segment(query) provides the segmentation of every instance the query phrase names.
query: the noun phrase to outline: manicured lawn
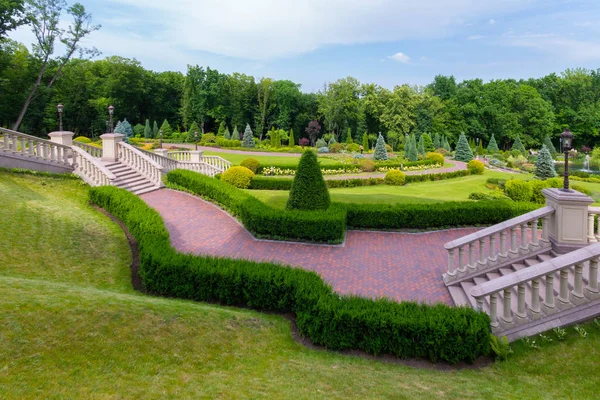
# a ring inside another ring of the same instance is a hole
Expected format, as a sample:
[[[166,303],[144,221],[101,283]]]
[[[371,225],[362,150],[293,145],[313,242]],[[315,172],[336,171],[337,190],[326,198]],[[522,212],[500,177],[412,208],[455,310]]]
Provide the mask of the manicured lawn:
[[[204,155],[214,155],[219,156],[231,162],[235,165],[239,165],[244,159],[251,158],[257,159],[261,164],[271,166],[296,164],[300,161],[300,156],[281,156],[259,155],[227,153],[215,151],[205,151]],[[338,163],[337,161],[327,158],[319,157],[320,165],[330,165]]]
[[[591,196],[594,200],[595,201],[594,206],[600,206],[600,183],[592,183],[580,181],[570,180],[570,186],[574,185],[581,186],[591,191]]]
[[[308,349],[292,340],[289,322],[280,316],[195,302],[152,297],[134,292],[129,285],[128,269],[129,253],[124,236],[117,225],[86,204],[86,187],[79,182],[0,173],[0,216],[3,221],[0,238],[0,398],[6,399],[73,398],[292,398],[296,399],[401,398],[521,398],[596,398],[600,364],[594,361],[600,345],[600,329],[593,324],[584,325],[589,335],[583,340],[570,328],[566,340],[560,341],[551,333],[552,342],[535,341],[542,347],[538,351],[521,343],[514,344],[515,352],[508,361],[475,370],[441,371],[415,368],[329,352]]]
[[[475,175],[442,181],[411,183],[401,187],[384,185],[349,188],[329,189],[331,197],[333,202],[383,204],[408,203],[435,203],[447,201],[463,201],[468,200],[469,193],[490,191],[485,185],[487,179],[491,177],[506,178],[529,179],[530,175],[518,175],[492,171],[487,171],[482,175]],[[248,190],[248,192],[273,207],[284,208],[288,197],[289,191]]]

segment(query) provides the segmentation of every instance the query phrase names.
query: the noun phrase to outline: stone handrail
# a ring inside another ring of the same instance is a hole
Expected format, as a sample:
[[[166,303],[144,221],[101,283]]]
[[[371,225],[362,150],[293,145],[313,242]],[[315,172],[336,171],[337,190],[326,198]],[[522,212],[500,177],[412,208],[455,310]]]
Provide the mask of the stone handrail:
[[[600,236],[600,219],[597,228],[595,231],[595,216],[598,215],[600,216],[600,207],[594,207],[588,206],[588,242],[593,243],[598,242],[597,236]]]
[[[532,251],[550,247],[548,235],[549,216],[554,213],[554,207],[548,206],[530,212],[447,243],[444,246],[448,253],[448,271],[444,278],[448,280],[455,279],[459,276],[464,276],[498,264],[509,259],[515,259],[525,255]],[[541,240],[538,239],[539,234],[538,227],[540,219],[543,219]],[[496,239],[499,234],[500,249],[496,249]],[[520,228],[520,246],[517,242],[517,232]],[[507,235],[510,231],[510,248],[508,248]],[[531,235],[528,234],[527,224],[531,224]],[[468,251],[468,263],[465,259],[465,250]],[[454,259],[458,248],[458,262]],[[488,245],[488,250],[486,255],[486,240]],[[477,258],[475,253],[477,249],[479,253]]]
[[[174,160],[179,161],[190,161],[191,157],[191,155],[189,151],[174,151],[168,153],[168,157]]]
[[[136,148],[141,152],[147,156],[155,162],[161,166],[162,166],[165,171],[170,171],[178,168],[178,161],[172,158],[168,157],[152,152],[142,149]]]
[[[224,172],[231,167],[232,163],[227,160],[226,160],[219,156],[206,156],[202,155],[201,161],[206,162],[206,163],[215,167],[221,172]]]
[[[74,172],[81,177],[84,181],[92,186],[105,186],[114,185],[115,178],[117,177],[96,158],[81,148],[73,146],[74,165],[75,169]]]
[[[33,159],[42,160],[52,163],[58,164],[63,166],[72,167],[71,151],[71,147],[63,145],[46,140],[40,138],[4,128],[0,128],[0,133],[2,136],[2,140],[0,140],[0,152],[10,153]]]
[[[600,242],[574,251],[501,277],[489,281],[473,287],[469,293],[476,299],[477,310],[482,311],[484,302],[489,296],[490,315],[492,327],[497,327],[501,321],[510,325],[513,321],[513,311],[511,307],[511,293],[516,290],[517,296],[517,308],[516,315],[519,320],[529,319],[528,310],[534,319],[541,314],[539,289],[541,277],[545,279],[545,294],[542,306],[544,310],[550,313],[556,310],[554,287],[554,278],[558,273],[559,283],[558,307],[564,306],[568,307],[574,304],[582,304],[587,301],[586,296],[593,297],[598,296],[598,264],[600,260]],[[503,295],[503,315],[498,318],[497,309],[498,295],[501,291]],[[585,262],[589,262],[588,277],[588,284],[584,290],[583,283],[583,271]],[[528,305],[525,298],[526,286],[531,286],[531,298]],[[569,292],[569,280],[573,282],[573,289]]]
[[[73,141],[72,144],[77,147],[82,149],[88,153],[92,156],[96,158],[102,158],[103,152],[102,148],[83,143],[77,141]]]
[[[213,177],[217,174],[223,172],[216,167],[207,163],[203,162],[198,163],[190,162],[178,162],[178,168],[182,169],[189,170]]]
[[[145,154],[136,148],[124,142],[118,142],[118,159],[125,164],[137,171],[152,182],[158,186],[162,186],[162,173],[164,168]]]

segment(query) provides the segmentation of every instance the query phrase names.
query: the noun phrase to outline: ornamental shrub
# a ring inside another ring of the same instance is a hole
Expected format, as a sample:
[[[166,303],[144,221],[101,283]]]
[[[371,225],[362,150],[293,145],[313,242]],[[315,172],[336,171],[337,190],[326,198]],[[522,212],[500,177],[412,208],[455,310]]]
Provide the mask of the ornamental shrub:
[[[245,189],[249,187],[253,177],[254,177],[254,173],[250,169],[243,166],[235,166],[228,169],[221,174],[221,180],[230,184],[238,188]]]
[[[289,135],[288,138],[288,146],[290,146],[291,147],[295,145],[295,141],[294,136],[293,129],[290,129]]]
[[[426,159],[435,161],[436,164],[444,165],[444,156],[441,154],[434,152],[428,152],[426,156]]]
[[[357,153],[360,152],[360,147],[358,144],[354,143],[351,143],[347,145],[347,150],[351,152]]]
[[[473,159],[473,153],[469,145],[464,133],[461,133],[456,148],[455,152],[454,159],[459,161],[468,162]]]
[[[550,154],[554,157],[557,153],[556,149],[551,140],[549,136],[546,136],[544,140],[544,144],[547,149],[549,150]]]
[[[240,165],[249,169],[255,174],[260,166],[260,162],[257,159],[253,158],[248,158],[243,160],[240,164]]]
[[[519,180],[510,180],[505,183],[505,192],[512,200],[520,202],[527,202],[531,201],[533,193],[532,185],[528,182]]]
[[[317,158],[314,152],[308,150],[303,153],[298,166],[293,182],[286,208],[289,210],[326,210],[330,204],[330,198],[328,190],[325,184]]]
[[[416,140],[415,136],[411,134],[409,137],[407,149],[405,146],[405,158],[412,162],[414,162],[418,160],[418,154],[417,149]]]
[[[201,143],[216,143],[216,136],[213,134],[215,133],[206,133],[202,135],[201,139]]]
[[[426,152],[431,152],[435,151],[436,147],[435,147],[433,142],[429,134],[425,133],[422,134],[424,150]]]
[[[543,196],[542,190],[548,188],[563,188],[563,183],[562,179],[558,178],[551,178],[543,181],[539,180],[533,180],[528,182],[532,188],[532,196],[530,201],[539,204],[545,204],[546,200],[544,194]]]
[[[516,150],[520,152],[523,156],[526,156],[527,154],[524,146],[522,143],[519,135],[518,134],[512,146],[511,150]]]
[[[242,146],[242,147],[249,148],[254,148],[255,146],[255,142],[252,131],[249,124],[247,124],[243,135]]]
[[[329,145],[329,151],[332,153],[339,153],[342,151],[343,147],[344,146],[340,143],[336,143],[338,142]]]
[[[243,140],[243,136],[240,136],[240,134],[237,129],[237,126],[234,126],[234,129],[232,135],[232,139],[235,140]]]
[[[79,136],[73,139],[73,141],[74,141],[87,144],[91,143],[91,139],[88,138],[84,136]]]
[[[452,152],[452,149],[450,145],[449,144],[448,140],[446,136],[443,136],[443,141],[442,146],[446,151],[451,152]]]
[[[541,149],[535,162],[535,167],[534,174],[537,179],[543,180],[557,176],[554,166],[552,156],[548,148],[544,144]]]
[[[440,135],[436,132],[433,137],[433,145],[435,149],[440,149],[438,148],[442,147],[442,143],[440,139]]]
[[[173,130],[170,125],[166,118],[161,126],[160,130],[162,130],[163,135],[163,139],[170,139],[173,133]]]
[[[328,142],[328,146],[330,146],[336,143],[337,143],[337,142],[334,135],[332,135]]]
[[[315,147],[320,148],[327,147],[327,143],[323,138],[319,138],[316,142]]]
[[[154,138],[158,138],[159,136],[159,129],[156,119],[153,123],[152,133],[152,137]]]
[[[391,170],[386,173],[384,180],[386,185],[403,186],[406,180],[406,175],[402,172],[399,170]]]
[[[363,132],[362,143],[362,144],[364,152],[368,152],[369,151],[369,147],[368,134],[366,131],[364,134]]]
[[[329,153],[329,148],[325,146],[326,147],[321,147],[317,149],[318,153]]]
[[[142,125],[139,123],[133,127],[133,129],[134,137],[139,138],[141,138],[144,134],[144,125]]]
[[[227,140],[231,140],[231,134],[228,127],[226,127],[225,130],[224,135],[223,137]]]
[[[359,164],[359,168],[364,172],[373,172],[375,169],[375,163],[373,160],[367,159],[362,159]]]
[[[424,134],[422,134],[419,138],[417,149],[419,155],[425,156],[424,138]]]
[[[480,175],[484,173],[484,166],[483,162],[476,160],[472,160],[468,162],[467,167],[467,168],[471,174],[476,175]]]
[[[153,134],[152,128],[151,128],[149,119],[146,119],[144,130],[144,138],[149,139],[147,138],[152,138],[154,137]]]
[[[379,134],[373,155],[373,159],[379,161],[383,161],[388,160],[388,155],[386,149],[386,145],[383,137],[380,132]]]
[[[494,135],[492,134],[490,141],[488,144],[487,151],[492,154],[499,152],[499,149],[496,142]]]
[[[505,194],[504,192],[496,188],[495,190],[487,192],[474,192],[469,194],[468,198],[471,200],[483,201],[488,200],[511,200]]]

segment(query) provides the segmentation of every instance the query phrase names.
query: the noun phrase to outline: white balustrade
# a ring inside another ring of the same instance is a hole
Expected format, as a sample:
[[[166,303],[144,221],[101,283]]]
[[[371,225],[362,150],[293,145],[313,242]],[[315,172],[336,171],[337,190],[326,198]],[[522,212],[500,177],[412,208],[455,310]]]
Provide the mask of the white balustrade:
[[[191,153],[188,151],[173,151],[175,152],[170,152],[168,153],[168,157],[174,160],[179,161],[183,161],[187,162],[191,161]]]
[[[231,167],[231,162],[222,158],[223,157],[215,156],[204,156],[204,154],[201,158],[201,162],[202,161],[217,168],[220,172],[224,172],[225,171]]]
[[[589,206],[588,209],[588,243],[594,243],[600,241],[600,221],[598,221],[596,216],[600,214],[600,207],[593,207]],[[594,226],[597,225],[597,228]]]
[[[74,165],[75,169],[74,172],[82,178],[87,183],[92,186],[106,186],[113,185],[116,178],[114,174],[103,165],[100,160],[94,157],[83,149],[74,146],[72,150],[75,161]]]
[[[71,157],[72,152],[70,147],[32,136],[0,127],[0,135],[3,137],[0,140],[0,152],[13,154],[32,159],[39,160],[67,167],[72,167],[73,161]]]
[[[166,172],[177,169],[182,169],[189,170],[213,177],[217,174],[223,172],[216,167],[207,163],[200,161],[201,162],[183,161],[178,161],[177,158],[185,159],[187,157],[183,155],[172,157],[170,155],[174,153],[168,153],[168,157],[155,153],[139,149],[144,154],[163,167]],[[186,153],[191,156],[191,152],[174,152],[177,153]]]
[[[127,165],[141,174],[149,180],[158,186],[163,186],[162,179],[162,173],[164,168],[141,151],[138,149],[124,142],[118,142],[118,157],[119,161]]]
[[[554,211],[553,207],[547,206],[539,209],[455,240],[444,244],[448,254],[448,271],[445,277],[450,280],[468,275],[500,264],[508,258],[515,259],[526,256],[532,252],[550,248],[548,233],[549,217]],[[538,227],[543,218],[541,240]],[[496,249],[496,243],[499,236],[500,248]],[[506,238],[510,233],[510,245]],[[517,243],[520,236],[520,245]],[[467,254],[468,260],[464,259]],[[458,253],[458,260],[455,259]]]
[[[103,152],[102,147],[98,147],[94,146],[88,144],[75,141],[73,141],[73,146],[75,146],[85,151],[93,157],[98,158],[102,158]]]

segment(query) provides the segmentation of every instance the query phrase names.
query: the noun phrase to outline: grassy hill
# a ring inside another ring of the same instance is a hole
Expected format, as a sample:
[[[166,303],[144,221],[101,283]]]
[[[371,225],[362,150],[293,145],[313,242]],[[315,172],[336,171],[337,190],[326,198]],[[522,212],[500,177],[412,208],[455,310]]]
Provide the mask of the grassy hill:
[[[76,398],[290,398],[299,399],[328,398],[595,398],[600,365],[597,361],[600,344],[600,329],[592,323],[584,326],[589,335],[582,339],[570,328],[566,340],[560,341],[550,332],[551,343],[535,339],[540,350],[522,343],[514,343],[515,352],[509,360],[486,368],[445,371],[412,367],[306,348],[293,340],[289,322],[280,316],[181,300],[157,298],[136,292],[131,288],[129,271],[130,255],[125,237],[118,226],[87,204],[87,187],[77,180],[48,178],[0,172],[0,352],[0,399]]]

